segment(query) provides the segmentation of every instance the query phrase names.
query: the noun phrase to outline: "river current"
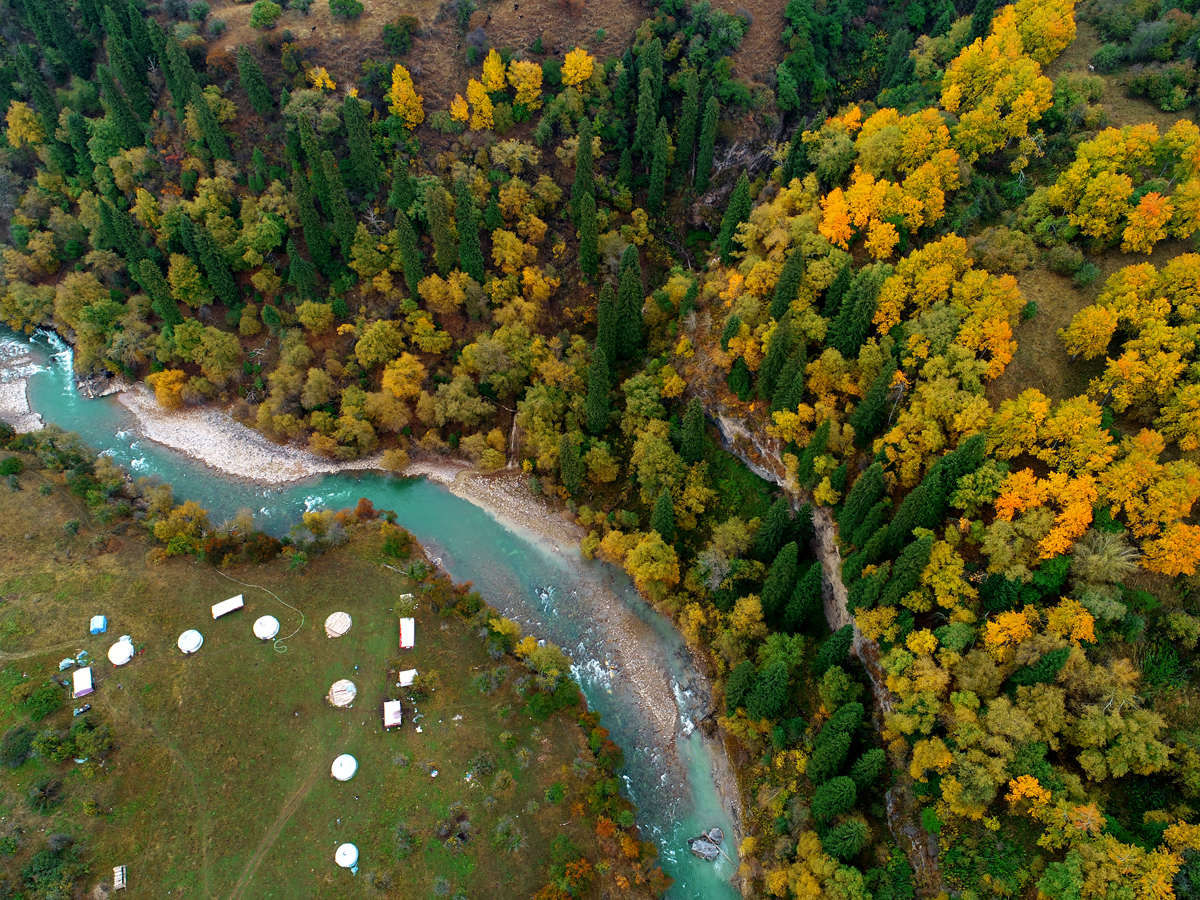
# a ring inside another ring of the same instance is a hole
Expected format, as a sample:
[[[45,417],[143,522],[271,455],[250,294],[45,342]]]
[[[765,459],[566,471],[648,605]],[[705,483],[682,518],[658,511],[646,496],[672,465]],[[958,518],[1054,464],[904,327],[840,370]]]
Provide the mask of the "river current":
[[[95,449],[109,455],[133,475],[157,477],[174,485],[176,498],[196,500],[218,523],[246,506],[255,512],[260,528],[280,535],[308,509],[353,507],[361,496],[370,499],[377,509],[390,509],[457,581],[472,581],[491,605],[568,650],[590,707],[602,713],[605,725],[627,753],[623,777],[631,800],[637,805],[639,826],[660,846],[662,866],[676,881],[668,897],[722,900],[739,896],[729,882],[735,871],[731,859],[703,862],[690,854],[685,840],[715,825],[734,835],[730,814],[722,806],[713,775],[713,746],[690,727],[693,716],[703,715],[700,684],[682,640],[668,620],[645,605],[622,570],[582,559],[576,549],[555,547],[528,532],[504,524],[441,485],[423,478],[403,478],[372,472],[340,473],[273,487],[230,478],[196,460],[139,437],[132,417],[114,396],[89,401],[78,394],[71,370],[72,352],[55,335],[20,336],[0,326],[0,360],[20,348],[35,360],[27,368],[29,405],[46,422],[78,433]],[[636,691],[637,672],[622,671],[622,653],[610,630],[613,619],[629,621],[632,614],[638,627],[623,627],[622,640],[634,640],[669,673],[671,696],[662,699],[677,706],[675,735],[665,737]],[[593,600],[600,594],[621,603],[620,617],[597,617]],[[727,838],[723,850],[736,861],[735,845]]]

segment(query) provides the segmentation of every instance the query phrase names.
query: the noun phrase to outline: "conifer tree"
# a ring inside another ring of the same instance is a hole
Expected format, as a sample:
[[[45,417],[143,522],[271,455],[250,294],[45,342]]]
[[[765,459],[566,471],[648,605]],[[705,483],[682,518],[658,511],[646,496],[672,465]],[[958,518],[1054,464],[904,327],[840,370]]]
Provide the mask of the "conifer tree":
[[[607,428],[610,407],[609,400],[610,377],[608,361],[602,348],[594,348],[589,370],[588,389],[586,401],[586,420],[587,430],[594,435],[601,435]]]
[[[905,596],[920,585],[922,573],[928,564],[933,544],[933,538],[927,535],[918,540],[908,543],[892,567],[890,576],[879,599],[879,606],[897,606]]]
[[[828,318],[832,319],[839,314],[843,298],[853,282],[854,272],[848,261],[839,271],[837,276],[824,293],[822,304],[822,312]]]
[[[201,265],[215,294],[228,307],[236,306],[239,297],[238,291],[223,250],[205,228],[197,225],[193,228]]]
[[[617,308],[613,289],[611,283],[605,282],[601,289],[597,309],[597,329],[596,346],[604,351],[606,359],[614,359],[616,354],[617,330]]]
[[[702,194],[708,189],[711,176],[717,129],[720,112],[720,105],[716,97],[710,97],[706,105],[697,146],[694,186],[696,192]]]
[[[403,210],[406,214],[416,199],[416,184],[409,173],[407,164],[398,157],[393,167],[393,179],[387,202],[389,207],[395,210]]]
[[[657,119],[657,104],[654,97],[653,75],[649,68],[643,67],[639,75],[639,94],[636,123],[632,149],[639,156],[643,166],[650,162]]]
[[[877,264],[863,269],[856,275],[842,300],[838,315],[830,327],[826,341],[848,359],[857,357],[859,350],[869,334],[877,303],[878,294],[883,282],[892,271],[890,266]]]
[[[772,561],[788,538],[792,526],[790,505],[786,497],[780,497],[772,504],[763,520],[755,537],[754,556],[763,561]]]
[[[746,701],[747,716],[755,720],[772,720],[778,717],[787,700],[789,676],[788,666],[786,662],[779,660],[768,665],[761,671]]]
[[[773,618],[782,613],[793,591],[798,561],[798,545],[794,542],[790,542],[782,547],[772,563],[761,593],[761,602],[764,616]]]
[[[579,263],[581,271],[587,276],[594,280],[599,272],[598,238],[598,222],[595,202],[592,194],[583,194],[578,204],[579,230],[580,247],[579,252]]]
[[[775,328],[768,343],[767,352],[759,367],[757,389],[760,397],[769,400],[774,396],[779,378],[791,357],[793,340],[791,317],[790,313],[785,315]]]
[[[349,152],[349,170],[352,182],[358,190],[369,197],[373,197],[378,190],[379,176],[379,166],[364,108],[364,102],[347,95],[343,103],[343,118],[346,126]]]
[[[153,105],[150,100],[145,76],[137,71],[132,61],[136,54],[130,43],[121,35],[111,36],[106,40],[106,48],[110,63],[140,121],[148,122],[153,113]]]
[[[155,49],[152,34],[142,10],[133,0],[129,0],[126,4],[127,31],[131,44],[135,51],[134,64],[141,70],[148,66],[151,59],[161,52]]]
[[[592,137],[592,122],[585,116],[581,119],[578,131],[578,142],[575,159],[575,177],[571,196],[577,224],[580,224],[580,204],[584,195],[594,195],[594,167]]]
[[[679,317],[680,321],[684,321],[693,311],[695,307],[695,303],[699,295],[699,284],[694,278],[689,284],[680,303],[679,312]]]
[[[884,64],[880,72],[879,86],[880,90],[898,86],[903,83],[903,78],[913,45],[913,39],[911,34],[906,28],[898,31],[893,35]],[[967,39],[967,46],[974,42],[974,38]],[[973,17],[972,26],[976,22]]]
[[[743,170],[730,197],[719,234],[716,240],[716,246],[723,264],[728,265],[732,262],[735,245],[734,239],[738,226],[748,219],[752,208],[749,192],[749,182],[746,172]]]
[[[777,380],[776,388],[771,400],[771,413],[783,410],[795,410],[802,401],[804,393],[807,358],[805,342],[801,339],[796,344]]]
[[[745,706],[746,699],[752,689],[757,678],[757,673],[753,662],[749,660],[742,660],[731,672],[726,682],[725,691],[727,715],[732,716],[737,709]]]
[[[106,200],[100,204],[102,224],[110,241],[124,256],[131,271],[137,267],[141,260],[146,258],[147,254],[142,241],[142,229],[129,213],[116,207],[110,201]]]
[[[848,537],[863,523],[869,512],[884,495],[885,485],[882,464],[877,461],[858,477],[844,501],[842,511],[838,518],[839,527],[843,536]]]
[[[688,404],[682,424],[682,434],[680,448],[680,455],[684,462],[690,465],[703,461],[706,454],[705,418],[702,402],[697,398],[693,398]]]
[[[864,753],[851,767],[849,776],[855,783],[857,788],[860,793],[868,791],[875,783],[883,772],[886,765],[886,751],[881,748],[873,748]]]
[[[312,195],[326,217],[332,218],[333,213],[331,193],[328,180],[326,176],[320,147],[311,123],[305,115],[297,119],[297,129],[304,154],[309,163]]]
[[[867,447],[871,441],[884,427],[889,413],[889,399],[892,383],[898,368],[893,360],[886,363],[873,381],[866,395],[850,416],[849,421],[855,432],[855,444],[861,448]]]
[[[195,110],[203,139],[209,150],[216,159],[226,160],[231,158],[229,145],[209,104],[198,85],[193,85],[192,96],[192,105]]]
[[[107,67],[102,65],[97,68],[97,77],[101,84],[103,105],[116,126],[123,150],[145,144],[145,137],[136,115],[130,102],[120,90]]]
[[[422,254],[418,244],[417,236],[407,215],[404,211],[400,210],[396,213],[396,225],[398,233],[400,251],[405,280],[411,296],[416,297],[418,292],[418,284],[424,277],[422,262]]]
[[[691,171],[699,114],[699,83],[698,74],[695,68],[689,68],[685,81],[685,91],[682,103],[678,130],[673,181],[677,187],[682,187]]]
[[[892,554],[899,553],[904,547],[915,527],[936,528],[942,523],[948,502],[948,494],[953,491],[953,485],[945,484],[943,467],[935,463],[916,487],[904,498],[888,526],[887,539],[887,551]]]
[[[171,295],[169,286],[157,264],[148,259],[143,259],[138,265],[138,281],[151,297],[153,309],[166,325],[173,326],[183,322],[183,317]]]
[[[666,117],[660,119],[654,138],[649,186],[647,201],[647,211],[652,215],[659,215],[662,211],[666,191],[669,150],[669,133]]]
[[[316,298],[317,279],[315,266],[310,262],[304,259],[293,240],[289,238],[286,249],[289,257],[289,266],[288,283],[295,287],[300,301],[312,300]]]
[[[854,628],[853,624],[847,624],[829,636],[823,641],[813,662],[813,672],[820,679],[831,666],[841,666],[848,658],[854,635]],[[843,709],[858,705],[858,717],[862,717],[862,708],[860,704],[847,704]]]
[[[753,377],[744,356],[738,356],[735,360],[726,381],[731,391],[735,393],[742,402],[748,401],[752,395],[753,385]]]
[[[817,428],[799,459],[797,476],[801,484],[811,487],[815,479],[814,467],[815,459],[825,453],[831,425],[831,420],[827,418]]]
[[[180,220],[179,233],[179,237],[187,253],[194,260],[199,258],[199,251],[195,235],[195,225],[189,216],[185,214]]]
[[[83,79],[90,78],[91,72],[93,46],[80,41],[70,23],[73,17],[61,0],[39,0],[43,17],[52,37],[52,43],[63,55],[74,76]]]
[[[781,271],[769,310],[770,316],[778,321],[783,319],[791,304],[796,298],[804,275],[806,262],[802,250],[797,246],[788,257]]]
[[[805,773],[815,785],[820,785],[837,775],[846,759],[851,743],[851,734],[840,731],[815,746]]]
[[[264,155],[258,146],[252,149],[251,173],[248,179],[248,184],[253,191],[260,193],[266,188],[269,169]]]
[[[98,0],[77,0],[77,8],[80,14],[81,24],[94,35],[99,36],[102,32],[102,24],[101,5]]]
[[[788,154],[781,169],[781,184],[786,187],[796,178],[802,178],[809,171],[808,153],[807,146],[800,137],[804,128],[797,128],[792,137]]]
[[[67,114],[66,124],[70,145],[74,152],[77,171],[87,185],[92,183],[91,174],[94,168],[94,163],[91,158],[87,144],[89,137],[87,126],[87,121],[83,115],[71,109]]]
[[[783,627],[790,633],[799,632],[820,610],[823,600],[822,595],[823,571],[820,563],[816,562],[808,566],[797,579],[783,615]]]
[[[669,490],[663,489],[660,493],[654,505],[650,521],[650,530],[656,532],[669,544],[675,542],[676,528],[672,497]]]
[[[163,68],[165,78],[178,118],[182,120],[188,103],[192,101],[193,92],[198,86],[194,69],[187,55],[175,35],[171,33],[166,40],[166,58]]]
[[[485,265],[480,243],[478,215],[473,197],[465,179],[460,179],[456,184],[456,212],[458,236],[459,263],[462,270],[478,283],[483,284],[485,280]]]
[[[321,154],[321,167],[327,187],[330,204],[329,211],[334,222],[335,230],[338,236],[341,254],[347,262],[350,258],[350,254],[356,229],[356,224],[350,208],[341,174],[332,152],[327,150]]]
[[[265,121],[275,108],[275,102],[262,71],[247,46],[239,45],[237,53],[237,61],[240,83],[256,113]]]
[[[996,5],[996,0],[977,0],[972,16],[971,27],[966,39],[966,45],[970,46],[978,39],[986,39],[990,32]]]
[[[498,205],[496,193],[494,191],[489,198],[489,202],[484,212],[484,223],[485,227],[489,232],[493,232],[498,229],[503,228],[504,221]]]
[[[425,198],[430,230],[434,245],[434,259],[439,272],[443,277],[449,274],[454,268],[458,258],[458,253],[449,212],[449,195],[440,184],[431,184],[427,187]]]
[[[43,125],[46,135],[50,136],[54,134],[57,123],[59,108],[45,78],[37,70],[32,58],[30,48],[22,45],[14,55],[14,59],[20,80],[29,92]]]
[[[639,60],[639,65],[650,70],[652,78],[653,95],[655,106],[655,116],[658,116],[658,109],[661,103],[664,80],[664,50],[661,39],[656,36],[644,49]]]
[[[307,178],[299,167],[294,167],[292,178],[292,193],[296,200],[305,241],[313,261],[322,271],[327,271],[331,263],[331,255],[326,232],[315,207]]]
[[[620,280],[618,288],[616,347],[618,357],[622,359],[632,359],[640,353],[642,343],[643,301],[640,263],[637,248],[631,244],[625,248],[620,267]]]
[[[856,857],[865,847],[869,837],[869,830],[865,822],[855,819],[850,819],[826,833],[821,839],[822,849],[830,856],[844,863],[848,863]]]
[[[577,494],[581,487],[584,468],[579,446],[568,434],[563,434],[560,439],[559,450],[560,471],[563,484],[571,495]]]
[[[619,185],[632,190],[633,185],[632,166],[632,151],[631,147],[625,147],[620,156],[618,165],[617,180]]]

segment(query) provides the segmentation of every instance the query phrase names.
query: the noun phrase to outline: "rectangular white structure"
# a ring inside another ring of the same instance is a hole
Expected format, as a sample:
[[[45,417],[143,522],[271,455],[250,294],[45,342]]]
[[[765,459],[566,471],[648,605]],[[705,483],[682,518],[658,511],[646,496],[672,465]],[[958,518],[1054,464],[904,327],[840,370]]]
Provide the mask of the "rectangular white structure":
[[[212,606],[212,615],[215,620],[226,614],[244,607],[243,595],[239,595],[219,603]]]
[[[405,687],[411,686],[418,673],[419,672],[415,669],[399,671],[398,676],[400,686]]]
[[[384,702],[384,727],[387,728],[402,725],[402,705],[400,700],[390,700]]]
[[[415,619],[410,617],[400,618],[400,649],[411,649],[415,647]]]
[[[94,691],[91,666],[78,669],[73,673],[73,697],[78,698],[93,693]]]
[[[114,890],[122,890],[127,888],[127,873],[125,864],[114,867]]]

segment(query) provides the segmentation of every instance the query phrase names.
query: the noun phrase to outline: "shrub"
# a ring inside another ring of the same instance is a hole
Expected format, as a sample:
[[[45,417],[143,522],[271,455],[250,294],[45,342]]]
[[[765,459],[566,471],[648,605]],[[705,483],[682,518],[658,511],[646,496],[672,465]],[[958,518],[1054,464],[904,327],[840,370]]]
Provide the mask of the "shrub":
[[[22,725],[18,725],[6,731],[0,741],[0,762],[12,769],[19,768],[31,754],[33,742],[36,736],[34,731]]]
[[[1073,276],[1085,263],[1084,254],[1077,248],[1068,244],[1061,244],[1050,249],[1046,255],[1046,262],[1051,271],[1064,276]]]
[[[46,684],[33,691],[22,703],[22,707],[33,721],[39,721],[52,713],[61,707],[63,702],[63,693],[62,688],[55,684]]]
[[[1076,285],[1081,287],[1088,286],[1095,282],[1100,275],[1100,271],[1097,266],[1090,262],[1084,262],[1076,272],[1073,280]]]
[[[1002,226],[991,226],[968,240],[970,252],[974,261],[983,268],[993,272],[1005,272],[1016,273],[1030,268],[1034,261],[1034,242],[1028,234]]]
[[[226,30],[227,24],[225,20],[221,19],[214,19],[209,21],[208,26],[208,31],[211,38],[216,39]]]
[[[363,12],[365,8],[363,4],[357,0],[329,0],[329,5],[331,13],[335,18],[341,18],[346,20],[358,18]]]
[[[1024,304],[1021,310],[1021,319],[1023,322],[1031,320],[1036,317],[1038,310],[1038,306],[1036,301],[1030,300]]]
[[[208,17],[210,13],[210,7],[208,3],[203,0],[199,0],[199,2],[193,3],[189,8],[188,15],[191,20],[200,23],[204,22]]]
[[[23,460],[19,457],[15,456],[11,456],[0,462],[0,476],[5,476],[20,474],[25,468]]]
[[[565,799],[566,791],[566,785],[561,782],[555,782],[548,787],[544,793],[545,802],[550,803],[560,803]]]
[[[61,789],[62,781],[51,777],[46,777],[37,781],[29,790],[28,797],[31,806],[37,811],[44,814],[62,801]]]
[[[1124,49],[1116,44],[1103,44],[1093,55],[1091,64],[1097,72],[1111,73],[1121,66],[1124,61],[1125,55]]]
[[[252,7],[250,22],[251,27],[258,29],[272,29],[282,13],[282,6],[269,0],[257,0]]]
[[[413,35],[419,27],[419,20],[410,15],[401,15],[395,21],[384,26],[382,33],[382,38],[384,45],[389,52],[396,56],[402,56],[408,53],[411,48]]]

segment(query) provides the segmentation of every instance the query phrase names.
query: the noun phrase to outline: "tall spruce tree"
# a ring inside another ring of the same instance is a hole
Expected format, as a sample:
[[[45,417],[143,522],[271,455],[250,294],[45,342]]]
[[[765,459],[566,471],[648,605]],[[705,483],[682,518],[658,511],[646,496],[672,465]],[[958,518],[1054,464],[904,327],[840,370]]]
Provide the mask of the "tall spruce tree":
[[[331,264],[331,255],[326,231],[314,204],[308,180],[299,167],[294,167],[292,178],[292,194],[296,200],[305,241],[313,261],[322,271],[327,271]]]
[[[883,470],[881,463],[877,461],[858,477],[844,501],[841,513],[838,518],[839,527],[843,537],[848,537],[860,526],[876,503],[883,497],[885,489]]]
[[[598,235],[598,222],[595,202],[591,194],[585,194],[579,202],[579,238],[580,242],[579,257],[580,269],[585,275],[594,280],[599,270]]]
[[[674,543],[676,536],[676,527],[672,496],[668,489],[661,490],[653,508],[650,523],[650,530],[656,532],[668,543]]]
[[[132,0],[126,3],[127,32],[132,45],[136,52],[135,65],[142,67],[147,67],[153,57],[161,52],[155,48],[153,37],[141,7]]]
[[[332,152],[327,150],[321,154],[321,167],[327,187],[331,214],[339,241],[341,254],[344,260],[349,262],[356,228],[355,220],[350,208],[343,180],[339,168]]]
[[[822,300],[822,313],[828,318],[834,318],[839,314],[842,301],[853,282],[854,274],[852,266],[848,262],[842,266],[834,280],[825,291]]]
[[[151,297],[153,309],[166,325],[174,326],[184,321],[171,294],[169,285],[163,276],[157,264],[148,259],[143,259],[138,265],[139,282]]]
[[[617,310],[614,292],[611,283],[605,282],[601,289],[597,309],[597,331],[596,346],[604,351],[607,359],[616,359],[617,329]]]
[[[769,400],[773,397],[778,385],[778,380],[792,354],[793,346],[793,337],[791,315],[786,313],[782,320],[776,326],[768,343],[767,352],[758,370],[757,390],[761,399]]]
[[[639,59],[639,65],[650,70],[652,78],[653,95],[655,104],[655,116],[662,100],[664,81],[664,50],[661,39],[656,36],[650,43],[646,45]]]
[[[75,154],[76,168],[85,185],[91,185],[94,163],[91,158],[88,147],[89,136],[86,117],[72,109],[67,115],[66,124],[70,145]]]
[[[690,465],[701,462],[705,459],[706,452],[705,417],[702,402],[697,398],[693,398],[688,404],[682,424],[682,433],[680,447],[680,455],[684,462]]]
[[[326,217],[333,218],[333,203],[328,180],[326,176],[320,146],[310,121],[304,116],[297,118],[297,128],[302,149],[310,167],[310,183],[313,197]]]
[[[617,181],[620,186],[632,190],[633,185],[632,164],[632,151],[631,147],[625,147],[622,151],[618,162]]]
[[[594,348],[589,370],[588,389],[585,407],[587,430],[593,435],[601,435],[607,428],[610,407],[609,397],[610,381],[609,363],[603,349]]]
[[[130,43],[121,35],[114,36],[110,35],[106,41],[106,48],[110,63],[140,121],[148,122],[153,113],[153,105],[150,99],[147,82],[144,74],[138,71],[133,61],[136,56],[136,52]]]
[[[637,248],[631,243],[623,253],[620,268],[620,279],[618,289],[616,346],[618,357],[622,359],[633,359],[641,352],[643,319],[643,301],[641,271]]]
[[[996,5],[996,0],[977,0],[972,16],[971,27],[966,39],[966,46],[970,46],[978,39],[986,39],[990,32]]]
[[[416,297],[418,292],[418,284],[424,277],[421,252],[416,233],[406,213],[401,210],[396,213],[396,224],[398,235],[398,241],[405,280],[411,296]]]
[[[53,43],[64,56],[73,75],[86,80],[91,74],[93,46],[80,40],[70,23],[74,17],[68,10],[62,0],[40,0],[43,10],[43,14],[52,36]]]
[[[685,90],[681,108],[678,130],[673,182],[679,187],[684,185],[688,176],[691,172],[699,114],[699,78],[695,67],[689,69],[685,81]]]
[[[772,561],[787,541],[792,527],[790,503],[786,497],[780,497],[772,504],[763,520],[755,537],[754,552],[755,557],[764,562]]]
[[[783,616],[783,627],[790,633],[798,633],[814,617],[822,604],[823,569],[818,561],[808,566],[796,580],[795,586],[785,608]]]
[[[288,283],[296,288],[297,296],[301,302],[316,299],[317,279],[315,266],[310,262],[304,259],[294,241],[289,237],[286,248],[289,259]]]
[[[20,81],[29,92],[47,136],[54,134],[59,112],[59,108],[45,78],[38,71],[35,65],[30,47],[22,45],[13,56]]]
[[[580,224],[581,209],[580,204],[584,195],[594,195],[594,165],[592,139],[592,123],[586,115],[581,119],[578,131],[578,142],[575,159],[575,174],[572,195],[573,210],[576,218],[576,224]]]
[[[109,116],[115,125],[123,149],[128,149],[145,144],[145,136],[132,106],[115,82],[108,67],[102,65],[97,68],[97,77],[101,84],[103,104]]]
[[[192,102],[193,90],[198,87],[195,71],[186,53],[175,35],[171,33],[166,40],[166,59],[163,68],[165,79],[178,117],[181,121],[185,114],[187,104]]]
[[[798,561],[798,545],[793,541],[783,546],[772,562],[760,596],[764,616],[773,619],[782,614],[793,591]]]
[[[728,203],[716,244],[722,263],[727,266],[733,261],[733,252],[737,249],[734,239],[738,226],[748,219],[752,208],[747,174],[744,170],[739,177]]]
[[[785,410],[794,411],[802,400],[805,388],[805,377],[807,361],[807,353],[804,339],[795,342],[794,348],[776,382],[776,387],[771,399],[770,412]]]
[[[415,180],[410,175],[407,164],[398,157],[395,162],[393,169],[393,179],[387,202],[389,207],[395,210],[401,210],[407,213],[417,198],[417,188]]]
[[[264,120],[275,111],[275,101],[261,69],[247,46],[239,45],[237,53],[237,63],[240,83],[256,113]]]
[[[855,408],[849,419],[849,424],[854,428],[856,445],[862,448],[869,446],[872,440],[883,428],[889,415],[889,398],[897,367],[894,360],[889,360],[876,376],[862,401]]]
[[[206,229],[198,225],[193,229],[202,267],[214,292],[226,306],[232,308],[237,304],[239,297],[238,290],[224,252]]]
[[[827,335],[827,343],[847,358],[857,357],[859,350],[869,334],[877,303],[878,294],[883,283],[893,270],[885,264],[876,264],[865,268],[857,274],[842,300],[837,318],[833,322]]]
[[[227,160],[231,158],[231,152],[225,136],[220,127],[219,123],[208,102],[198,85],[194,84],[192,91],[192,104],[195,111],[203,139],[209,150],[216,159]]]
[[[343,103],[343,118],[346,126],[349,152],[349,171],[352,176],[352,182],[358,191],[372,199],[378,190],[380,173],[369,124],[364,109],[364,102],[347,94]]]
[[[456,185],[456,211],[458,238],[459,263],[463,271],[480,284],[485,281],[485,265],[479,237],[479,219],[474,199],[465,179],[459,179]]]
[[[639,94],[636,123],[632,148],[640,159],[643,167],[649,164],[653,146],[653,139],[658,118],[656,101],[654,95],[654,82],[653,75],[649,68],[643,67],[639,75]]]
[[[647,211],[652,215],[659,215],[662,211],[666,191],[669,150],[669,132],[666,117],[660,119],[654,138],[647,203]]]
[[[806,262],[803,252],[797,246],[788,257],[780,273],[769,310],[770,316],[778,321],[782,319],[792,303],[796,298],[804,275]]]
[[[441,275],[446,276],[454,269],[458,256],[449,210],[449,195],[440,184],[432,183],[427,187],[425,198],[430,231],[434,245],[434,261]]]
[[[563,434],[560,439],[559,450],[560,471],[563,484],[571,495],[577,494],[581,487],[584,467],[578,443],[567,434]]]
[[[702,194],[708,189],[711,177],[716,136],[720,113],[720,104],[716,97],[710,97],[706,104],[697,146],[694,185],[695,191]]]

